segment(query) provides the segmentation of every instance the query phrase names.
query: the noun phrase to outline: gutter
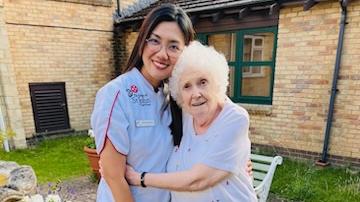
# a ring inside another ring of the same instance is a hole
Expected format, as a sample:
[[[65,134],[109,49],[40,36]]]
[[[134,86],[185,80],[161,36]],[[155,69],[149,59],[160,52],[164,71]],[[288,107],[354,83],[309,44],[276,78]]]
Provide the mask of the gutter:
[[[329,165],[328,158],[327,160],[328,154],[328,148],[332,123],[336,93],[338,92],[337,88],[337,84],[340,67],[344,36],[345,26],[347,24],[346,20],[347,16],[347,7],[349,0],[340,0],[340,5],[342,10],[341,13],[341,18],[337,50],[336,54],[335,69],[333,75],[333,80],[332,84],[330,100],[327,119],[326,126],[325,134],[321,159],[316,162],[316,164],[321,166],[325,166]]]

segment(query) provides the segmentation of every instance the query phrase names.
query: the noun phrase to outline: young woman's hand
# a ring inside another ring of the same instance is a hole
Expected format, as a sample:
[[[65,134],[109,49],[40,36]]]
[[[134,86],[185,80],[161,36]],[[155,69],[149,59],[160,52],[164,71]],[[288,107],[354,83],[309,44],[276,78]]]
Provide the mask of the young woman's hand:
[[[140,180],[141,176],[140,173],[136,172],[131,166],[127,165],[126,168],[126,172],[125,176],[128,183],[132,185],[139,186],[140,186]]]

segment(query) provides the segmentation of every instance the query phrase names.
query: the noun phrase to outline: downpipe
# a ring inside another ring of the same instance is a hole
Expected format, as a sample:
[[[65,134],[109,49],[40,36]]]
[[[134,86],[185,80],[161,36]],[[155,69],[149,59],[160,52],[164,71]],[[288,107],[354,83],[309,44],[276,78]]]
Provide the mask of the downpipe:
[[[316,164],[321,166],[325,166],[329,165],[328,158],[328,149],[330,137],[330,133],[332,125],[333,116],[334,110],[334,106],[336,95],[338,91],[337,88],[337,84],[340,67],[343,44],[345,27],[347,23],[346,21],[347,17],[347,7],[349,0],[340,0],[340,5],[342,10],[341,13],[341,18],[337,50],[336,54],[335,69],[333,75],[333,80],[332,84],[330,100],[327,119],[326,126],[326,128],[324,138],[323,148],[322,152],[321,159],[316,162]]]

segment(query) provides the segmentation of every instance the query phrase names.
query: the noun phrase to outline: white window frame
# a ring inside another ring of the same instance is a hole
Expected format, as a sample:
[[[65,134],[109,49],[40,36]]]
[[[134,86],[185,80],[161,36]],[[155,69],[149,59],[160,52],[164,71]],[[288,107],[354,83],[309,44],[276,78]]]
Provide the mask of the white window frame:
[[[261,60],[259,61],[262,61],[264,56],[263,57],[264,51],[264,46],[263,48],[264,42],[264,37],[260,36],[248,35],[244,35],[244,39],[251,39],[252,42],[251,46],[250,61],[254,61],[254,51],[261,51]],[[262,67],[257,67],[260,68],[260,73],[254,72],[252,71],[256,68],[252,67],[254,68],[249,67],[250,72],[242,72],[243,76],[243,77],[247,78],[252,77],[264,77],[264,72]],[[260,46],[255,44],[255,40],[257,39],[260,39],[262,42]]]

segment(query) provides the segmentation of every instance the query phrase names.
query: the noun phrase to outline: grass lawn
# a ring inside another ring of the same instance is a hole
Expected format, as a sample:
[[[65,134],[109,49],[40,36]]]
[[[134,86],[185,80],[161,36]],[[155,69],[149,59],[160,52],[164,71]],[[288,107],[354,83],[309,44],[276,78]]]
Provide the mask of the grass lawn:
[[[276,169],[276,171],[271,188],[271,192],[284,198],[296,201],[333,202],[331,201],[351,202],[360,201],[360,175],[359,171],[351,170],[344,168],[335,168],[331,167],[321,168],[313,165],[313,162],[303,162],[290,160],[285,158],[283,164]]]
[[[72,136],[63,138],[47,140],[43,141],[34,148],[29,149],[12,151],[7,153],[0,149],[0,160],[14,161],[21,165],[29,165],[33,167],[37,176],[39,183],[55,182],[80,176],[91,175],[91,170],[87,158],[83,150],[87,136]]]

